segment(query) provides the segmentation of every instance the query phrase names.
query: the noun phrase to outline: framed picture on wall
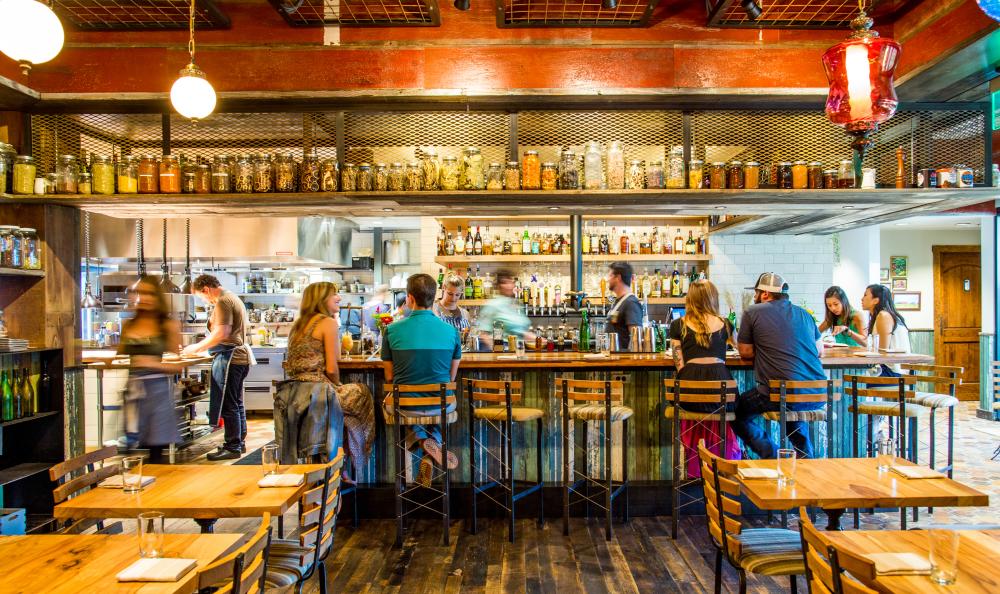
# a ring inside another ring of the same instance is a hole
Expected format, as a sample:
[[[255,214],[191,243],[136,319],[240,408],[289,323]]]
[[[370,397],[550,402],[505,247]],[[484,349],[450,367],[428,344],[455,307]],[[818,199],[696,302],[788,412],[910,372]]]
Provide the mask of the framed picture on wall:
[[[893,291],[907,291],[907,278],[893,278],[891,287]]]
[[[889,268],[880,268],[879,275],[880,273],[879,279],[881,283],[889,283],[890,279],[889,272]]]
[[[889,256],[889,275],[893,278],[903,278],[907,277],[907,256]]]
[[[897,311],[917,311],[921,309],[921,293],[918,291],[893,291],[893,297]],[[897,281],[894,278],[894,283]]]

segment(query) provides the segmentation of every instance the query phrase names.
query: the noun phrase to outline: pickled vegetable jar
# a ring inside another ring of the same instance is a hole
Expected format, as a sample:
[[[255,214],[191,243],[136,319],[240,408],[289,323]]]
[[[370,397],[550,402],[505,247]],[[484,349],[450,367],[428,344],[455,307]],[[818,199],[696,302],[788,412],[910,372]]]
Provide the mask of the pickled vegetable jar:
[[[213,178],[210,165],[207,163],[198,163],[195,175],[195,193],[200,194],[207,194],[211,192],[211,186]]]
[[[284,155],[276,155],[273,162],[273,170],[274,188],[275,192],[280,192],[285,193],[294,192],[296,187],[296,168],[293,155],[288,154]]]
[[[56,166],[56,193],[63,194],[74,194],[78,193],[78,178],[79,170],[77,162],[77,158],[73,155],[61,155]]]
[[[745,181],[745,174],[743,162],[735,159],[734,161],[729,162],[727,183],[727,187],[731,189],[744,189]]]
[[[685,180],[683,146],[672,146],[670,154],[667,162],[666,183],[666,187],[674,189],[683,188]]]
[[[115,178],[116,176],[115,167],[110,158],[106,156],[95,155],[92,160],[91,173],[91,190],[94,194],[107,195],[115,194]]]
[[[338,189],[338,165],[336,159],[331,158],[323,161],[320,168],[320,190],[323,192],[336,192]]]
[[[788,162],[779,162],[777,165],[777,187],[783,189],[792,189],[794,184],[792,163]]]
[[[810,162],[808,165],[808,182],[807,187],[811,189],[818,189],[823,187],[823,167],[821,162]]]
[[[713,162],[710,169],[710,185],[711,189],[726,189],[726,181],[727,174],[725,162]]]
[[[20,228],[21,238],[21,259],[22,267],[26,269],[38,270],[41,269],[40,246],[35,228]]]
[[[459,166],[456,158],[451,156],[442,158],[440,184],[440,190],[454,191],[458,189],[459,173]]]
[[[13,146],[6,143],[0,142],[0,193],[5,193],[12,192],[13,186],[13,166],[16,156],[16,152]]]
[[[146,194],[151,193],[157,193],[159,189],[159,169],[157,161],[155,157],[147,154],[141,157],[137,166],[138,192]]]
[[[808,166],[806,161],[795,161],[792,165],[792,189],[805,189],[808,185]]]
[[[374,169],[374,182],[373,187],[374,191],[387,191],[388,187],[388,181],[389,169],[387,164],[383,163],[376,163]]]
[[[255,193],[268,193],[272,191],[273,187],[273,166],[270,154],[264,154],[254,156],[253,170],[254,180],[253,189]]]
[[[747,161],[744,166],[744,189],[758,189],[760,182],[760,163],[756,161]]]
[[[360,192],[369,192],[373,190],[374,181],[372,167],[370,163],[360,163],[357,170],[356,181],[356,190]]]
[[[320,192],[320,162],[315,152],[308,155],[304,155],[299,173],[299,192]]]
[[[16,227],[8,225],[0,225],[0,267],[7,268],[15,268],[13,251],[14,249],[14,231]]]
[[[388,172],[388,181],[387,186],[389,191],[399,192],[404,190],[404,185],[405,171],[402,163],[398,162],[393,162]],[[422,163],[422,176],[425,172]],[[437,184],[435,181],[435,187]]]
[[[579,189],[579,177],[578,162],[575,152],[566,150],[562,154],[560,164],[560,176],[559,187],[563,189]]]
[[[356,191],[357,187],[357,167],[352,163],[344,163],[344,166],[341,172],[341,191]]]
[[[213,193],[228,193],[232,191],[231,172],[228,155],[219,155],[214,158],[212,168],[212,181],[211,188]]]
[[[624,149],[623,144],[619,141],[612,141],[609,145],[607,156],[607,183],[608,189],[623,189],[625,182],[625,168]]]
[[[626,189],[643,189],[645,186],[645,174],[641,160],[630,160],[625,179],[625,185]]]
[[[422,176],[423,177],[422,184],[423,189],[430,191],[439,189],[440,171],[441,164],[436,150],[432,148],[427,148],[423,153],[423,157],[421,162]]]
[[[536,190],[541,188],[541,164],[539,158],[538,151],[532,150],[524,152],[524,157],[521,164],[522,174],[521,188],[525,190]]]
[[[663,189],[665,184],[663,162],[659,160],[649,161],[645,168],[645,187],[648,189]]]
[[[850,160],[841,160],[839,164],[838,173],[838,188],[854,188],[855,184],[855,180],[853,162]]]
[[[492,191],[498,191],[503,190],[503,167],[500,163],[492,162],[489,165],[486,176],[486,189]]]
[[[600,142],[592,141],[587,144],[584,155],[584,179],[583,188],[589,190],[597,190],[603,188],[603,160]]]
[[[701,189],[704,183],[704,163],[700,160],[693,160],[689,162],[688,173],[688,189]]]
[[[79,174],[78,191],[80,194],[89,195],[93,193],[93,185],[92,174],[85,172]],[[112,191],[113,189],[113,175],[112,177]]]
[[[404,175],[404,191],[413,192],[421,191],[422,176],[423,176],[420,162],[414,161],[408,163]],[[480,178],[482,174],[480,169]]]
[[[541,190],[553,190],[557,189],[558,183],[558,169],[556,163],[552,162],[544,162],[541,167]]]
[[[504,190],[520,190],[520,169],[518,161],[508,161],[504,169]]]
[[[470,190],[483,190],[485,186],[484,176],[483,159],[480,149],[473,147],[468,147],[463,152],[463,156],[460,175],[460,185],[463,189]]]
[[[137,163],[134,157],[130,156],[123,156],[117,166],[117,191],[121,194],[135,194],[138,190],[138,178]]]
[[[823,171],[823,189],[836,189],[838,186],[838,173],[836,169],[828,169]]]
[[[179,161],[176,156],[168,155],[164,155],[161,160],[159,166],[159,184],[161,193],[180,193],[180,188],[181,174]]]

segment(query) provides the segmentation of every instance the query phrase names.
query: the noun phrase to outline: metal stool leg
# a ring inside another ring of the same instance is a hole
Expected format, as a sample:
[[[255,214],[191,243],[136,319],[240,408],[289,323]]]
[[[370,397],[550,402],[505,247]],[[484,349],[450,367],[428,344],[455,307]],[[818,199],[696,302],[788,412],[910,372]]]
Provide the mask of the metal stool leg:
[[[513,474],[513,459],[512,442],[513,424],[509,417],[506,426],[507,458],[507,475],[508,497],[508,541],[514,543],[515,521],[515,507],[514,492],[515,486]]]
[[[536,422],[537,426],[536,463],[536,475],[539,487],[537,496],[538,504],[538,528],[544,527],[544,498],[543,465],[543,419],[539,418]]]
[[[628,421],[626,418],[623,422],[622,455],[623,459],[622,464],[622,491],[621,496],[623,497],[622,506],[623,524],[627,524],[629,520],[629,489],[628,466],[629,462],[628,453]]]
[[[564,385],[562,422],[563,462],[563,531],[564,535],[569,535],[569,511],[570,487],[572,484],[572,475],[570,470],[569,455],[569,449],[571,446],[570,433],[570,426],[567,402]]]
[[[675,402],[673,407],[674,415],[672,425],[672,467],[673,469],[672,482],[671,536],[673,540],[677,539],[679,521],[680,505],[681,472],[680,451],[679,408]]]
[[[478,530],[477,503],[478,495],[477,491],[478,483],[478,469],[476,461],[476,452],[475,443],[477,436],[478,423],[474,415],[474,409],[470,399],[469,414],[469,422],[470,426],[469,443],[470,476],[471,488],[471,515],[469,527],[471,534],[477,534]]]
[[[610,414],[607,414],[604,423],[605,439],[604,437],[605,453],[605,479],[606,487],[605,500],[606,508],[605,512],[606,540],[611,540],[612,530],[612,494],[613,490],[612,473],[612,456],[611,421]],[[610,409],[610,403],[607,408]]]
[[[394,413],[396,424],[396,442],[395,446],[396,452],[395,500],[397,528],[396,546],[401,548],[402,544],[404,527],[402,494],[405,487],[403,477],[405,472],[404,461],[407,454],[403,440],[403,429],[399,422],[398,403],[394,408]]]

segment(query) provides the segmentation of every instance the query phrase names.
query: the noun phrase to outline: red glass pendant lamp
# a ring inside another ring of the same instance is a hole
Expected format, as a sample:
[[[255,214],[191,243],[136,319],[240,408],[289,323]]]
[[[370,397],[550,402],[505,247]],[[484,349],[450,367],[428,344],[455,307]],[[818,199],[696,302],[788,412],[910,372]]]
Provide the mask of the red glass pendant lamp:
[[[827,50],[821,57],[830,86],[825,108],[826,114],[831,122],[842,127],[852,136],[853,162],[855,174],[855,187],[861,187],[863,156],[873,142],[871,137],[879,125],[894,116],[898,103],[893,79],[900,53],[900,44],[889,38],[881,38],[876,31],[872,31],[873,21],[864,11],[863,0],[859,0],[859,14],[851,23],[852,33],[848,38]]]

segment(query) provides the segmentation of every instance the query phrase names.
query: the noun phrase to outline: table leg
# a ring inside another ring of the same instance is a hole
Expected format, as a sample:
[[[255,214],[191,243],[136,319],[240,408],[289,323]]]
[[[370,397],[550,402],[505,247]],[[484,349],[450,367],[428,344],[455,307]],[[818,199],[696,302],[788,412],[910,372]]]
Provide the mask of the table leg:
[[[103,388],[104,371],[99,366],[96,371],[97,405],[97,436],[98,448],[104,447],[103,438],[104,408],[103,395],[104,397]]]
[[[841,519],[845,511],[844,509],[824,509],[824,511],[827,515],[828,519],[828,523],[826,527],[826,531],[842,531],[841,523]]]
[[[216,519],[195,519],[195,521],[200,527],[202,533],[209,534],[214,533],[214,526],[217,521]]]

